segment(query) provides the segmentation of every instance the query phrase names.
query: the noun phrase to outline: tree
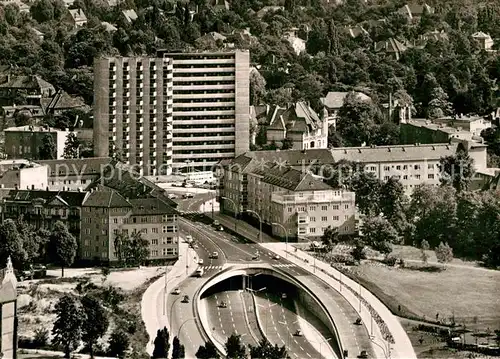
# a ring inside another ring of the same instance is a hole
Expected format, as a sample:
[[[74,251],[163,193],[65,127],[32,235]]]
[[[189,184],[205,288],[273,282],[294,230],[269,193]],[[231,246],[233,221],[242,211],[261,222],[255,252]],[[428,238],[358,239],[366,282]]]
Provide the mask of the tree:
[[[149,255],[149,241],[143,238],[141,232],[136,232],[129,236],[127,234],[126,240],[122,244],[123,255],[127,264],[134,266],[140,265],[146,261]]]
[[[38,159],[43,160],[48,160],[55,159],[56,151],[56,146],[54,142],[53,138],[50,134],[46,134],[42,139],[42,142],[40,148],[39,147]]]
[[[431,91],[430,100],[427,107],[427,117],[431,119],[435,119],[440,118],[447,116],[451,114],[451,104],[448,100],[448,96],[440,86],[437,86]]]
[[[378,215],[380,212],[379,204],[380,200],[380,191],[382,186],[382,182],[373,173],[364,171],[355,173],[350,177],[347,183],[347,187],[352,191],[356,193],[356,205],[361,213],[367,215]]]
[[[12,257],[11,258],[15,267],[23,268],[26,262],[27,258],[27,253],[23,247],[23,242],[22,237],[18,231],[16,224],[12,219],[6,219],[0,226],[0,263],[5,264],[8,257]]]
[[[185,350],[184,345],[181,344],[179,338],[176,336],[175,336],[172,343],[173,347],[172,352],[172,359],[180,359],[185,358]]]
[[[86,295],[81,300],[82,305],[85,316],[82,327],[82,339],[86,344],[89,350],[91,358],[93,358],[94,351],[93,350],[97,340],[105,334],[109,324],[107,313],[101,302],[92,296]]]
[[[55,261],[61,265],[62,277],[64,277],[64,268],[70,266],[73,262],[75,258],[78,245],[76,239],[69,231],[65,224],[59,221],[57,221],[54,225],[51,231],[49,240],[52,251],[53,256]]]
[[[14,121],[16,126],[25,126],[30,124],[31,122],[32,117],[25,111],[16,111],[14,115]]]
[[[45,248],[48,238],[47,231],[42,228],[38,230],[36,230],[30,225],[24,221],[22,216],[16,220],[16,226],[22,242],[22,247],[26,254],[26,263],[32,264],[38,260],[45,260],[44,256],[45,254]]]
[[[250,83],[250,105],[257,105],[261,104],[261,102],[266,93],[266,81],[262,75],[256,70],[251,70],[249,79]]]
[[[152,358],[167,358],[168,356],[168,352],[170,347],[169,340],[169,333],[166,327],[157,331],[157,335],[154,341],[154,348],[152,356]]]
[[[425,240],[424,239],[421,243],[421,258],[422,262],[426,264],[428,260],[428,254],[425,252],[430,249],[429,243]]]
[[[86,315],[78,305],[76,300],[73,296],[65,295],[56,303],[54,311],[56,315],[56,320],[54,323],[52,331],[53,339],[52,338],[54,344],[62,347],[65,354],[65,358],[70,358],[70,353],[78,347],[82,333],[82,325]]]
[[[119,329],[113,332],[110,337],[109,342],[108,355],[113,357],[124,358],[125,354],[129,347],[129,339],[126,333],[123,330]]]
[[[392,249],[391,245],[397,242],[399,237],[397,232],[388,220],[380,216],[370,217],[364,219],[362,225],[361,230],[363,234],[363,237],[367,244],[373,247],[374,249],[386,254],[390,253]]]
[[[227,340],[225,344],[225,346],[227,354],[227,358],[232,359],[245,359],[246,357],[246,350],[244,346],[241,342],[241,336],[233,333]]]
[[[351,250],[351,254],[355,260],[359,261],[366,258],[365,249],[365,247],[364,242],[358,239],[355,242],[354,248]]]
[[[215,346],[212,342],[206,342],[204,346],[203,345],[199,347],[195,355],[197,359],[219,359],[220,357]]]
[[[435,252],[438,262],[441,263],[445,264],[452,261],[453,257],[453,251],[451,247],[446,243],[441,242],[437,248],[435,248]]]
[[[407,224],[406,217],[404,213],[405,196],[404,192],[404,188],[400,181],[393,176],[381,185],[380,189],[379,204],[379,209],[399,233],[403,233],[404,230]]]
[[[322,242],[329,253],[337,243],[338,244],[339,240],[339,236],[338,229],[339,228],[335,227],[328,226],[321,237]]]
[[[467,190],[474,174],[475,173],[473,164],[473,160],[467,153],[462,144],[460,144],[455,155],[441,158],[440,163],[441,174],[440,178],[440,182],[445,185],[451,185],[459,192]]]
[[[274,346],[265,338],[260,341],[258,346],[254,346],[250,345],[249,350],[250,348],[250,355],[252,359],[286,359],[290,358],[287,353],[286,346],[279,347],[276,343]]]
[[[74,159],[79,158],[79,154],[80,142],[75,133],[74,132],[70,132],[65,143],[64,152],[63,154],[64,158],[69,159]]]

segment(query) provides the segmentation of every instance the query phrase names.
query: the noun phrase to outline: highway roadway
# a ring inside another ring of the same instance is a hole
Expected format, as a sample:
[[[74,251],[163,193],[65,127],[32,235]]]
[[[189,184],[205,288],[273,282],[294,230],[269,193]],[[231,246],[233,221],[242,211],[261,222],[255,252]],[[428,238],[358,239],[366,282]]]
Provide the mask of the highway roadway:
[[[204,273],[203,278],[189,278],[181,284],[181,296],[169,295],[166,306],[170,311],[172,335],[177,335],[186,348],[186,357],[193,357],[200,345],[204,344],[194,319],[195,313],[192,303],[181,303],[181,297],[188,294],[191,300],[198,289],[207,278],[215,274],[228,264],[233,263],[261,262],[268,263],[292,276],[306,278],[308,283],[314,283],[315,289],[323,288],[325,284],[305,270],[283,258],[276,259],[274,254],[263,250],[259,245],[250,242],[244,243],[238,238],[204,223],[194,222],[181,218],[178,225],[182,236],[191,235],[197,245],[196,251],[199,259],[203,260]],[[218,341],[223,341],[234,332],[241,335],[243,343],[255,345],[262,336],[256,324],[252,322],[252,316],[255,317],[254,308],[250,308],[238,291],[226,291],[203,299],[203,305],[214,335]],[[275,298],[257,297],[261,325],[268,327],[263,331],[272,344],[286,345],[292,358],[331,358],[331,356],[319,355],[318,346],[310,344],[305,337],[297,337],[293,335],[300,326],[297,315],[292,303]],[[182,211],[198,211],[204,202],[214,197],[213,193],[206,193],[191,199],[178,200],[179,205],[178,209]],[[338,294],[335,298],[341,301],[338,305],[344,315],[348,317],[342,323],[351,326],[355,310],[342,300]],[[352,332],[358,345],[366,342],[367,333],[359,327]],[[219,308],[217,304],[222,300],[226,301],[228,308]],[[216,260],[210,255],[216,251],[219,255]],[[258,252],[260,256],[257,261],[251,259]],[[323,352],[331,352],[323,345]],[[320,327],[321,336],[327,336]],[[266,317],[267,325],[261,321]]]

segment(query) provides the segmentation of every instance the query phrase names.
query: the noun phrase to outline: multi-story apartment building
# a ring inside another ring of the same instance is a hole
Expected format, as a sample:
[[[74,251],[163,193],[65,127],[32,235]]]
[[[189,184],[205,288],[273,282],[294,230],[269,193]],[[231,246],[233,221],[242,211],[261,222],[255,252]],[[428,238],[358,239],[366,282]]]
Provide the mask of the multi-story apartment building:
[[[222,210],[232,213],[241,213],[249,213],[271,227],[274,235],[291,238],[308,239],[321,236],[329,225],[338,229],[340,234],[353,234],[356,229],[356,218],[355,193],[333,188],[311,174],[298,170],[286,165],[269,162],[260,162],[244,156],[239,156],[234,162],[225,167],[224,180],[224,186],[221,190],[221,196]]]
[[[134,57],[108,57],[96,59],[94,63],[94,154],[98,157],[109,157],[118,156],[127,163],[134,166],[142,174],[148,175],[165,174],[171,174],[172,160],[172,60],[168,58]]]
[[[35,228],[45,228],[50,229],[58,221],[65,223],[69,230],[79,242],[80,238],[81,220],[81,206],[88,194],[84,192],[53,191],[41,190],[31,190],[1,189],[0,194],[2,201],[0,206],[1,216],[1,220],[10,219],[16,220],[21,218]]]
[[[173,163],[175,168],[187,173],[193,170],[208,170],[224,159],[231,159],[249,150],[249,51],[240,51],[216,53],[170,53],[163,51],[159,51],[157,56],[173,60]]]
[[[400,180],[404,187],[406,194],[411,194],[416,186],[423,184],[440,185],[440,174],[439,163],[441,158],[456,154],[459,143],[442,143],[438,144],[424,144],[364,147],[342,147],[330,149],[321,149],[273,151],[260,151],[248,152],[234,160],[231,164],[235,171],[239,169],[245,169],[239,176],[241,183],[237,186],[231,183],[226,183],[226,169],[220,181],[223,188],[221,191],[231,191],[236,193],[243,190],[245,181],[244,177],[247,166],[251,162],[249,167],[267,162],[290,166],[305,173],[310,172],[325,176],[339,161],[347,161],[374,175],[382,180],[386,180],[394,176]],[[485,147],[464,147],[472,157],[482,162],[485,155]]]
[[[37,189],[45,190],[47,188],[48,180],[46,167],[37,163],[32,162],[28,160],[4,160],[0,162],[0,188]]]
[[[138,232],[149,242],[149,261],[161,261],[177,259],[178,254],[178,247],[176,218],[177,214],[174,209],[158,198],[132,199],[127,199],[116,192],[111,190],[93,190],[82,205],[82,215],[83,231],[81,237],[80,256],[83,261],[96,261],[110,263],[119,261],[119,255],[115,247],[116,236],[120,233],[128,235]]]
[[[11,127],[4,130],[5,136],[5,152],[10,159],[40,159],[42,155],[41,153],[41,149],[47,146],[49,142],[53,144],[51,157],[57,159],[62,159],[67,138],[70,132],[68,130],[64,131],[52,128],[46,128],[38,126],[21,126],[19,127]]]
[[[113,159],[108,157],[101,158],[99,157],[77,159],[45,160],[36,162],[46,167],[47,185],[51,191],[65,190],[72,191],[85,190],[89,185],[111,169],[115,167]]]
[[[17,282],[10,257],[7,260],[7,266],[0,271],[0,302],[1,324],[1,351],[3,359],[13,359],[17,358],[17,326]]]

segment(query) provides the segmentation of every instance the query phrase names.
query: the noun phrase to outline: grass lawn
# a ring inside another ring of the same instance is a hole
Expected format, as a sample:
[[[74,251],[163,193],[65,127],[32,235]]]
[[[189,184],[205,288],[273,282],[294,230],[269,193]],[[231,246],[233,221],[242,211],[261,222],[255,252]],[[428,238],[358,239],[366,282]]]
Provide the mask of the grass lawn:
[[[439,313],[439,319],[451,317],[453,312],[457,323],[465,323],[469,327],[496,329],[500,328],[500,272],[491,270],[477,270],[465,267],[449,267],[445,270],[440,272],[425,272],[416,270],[395,268],[384,266],[374,263],[366,262],[355,269],[358,275],[380,288],[384,295],[392,297],[403,306],[420,317],[424,317],[431,320],[435,320],[436,313]],[[474,317],[477,317],[477,325],[474,324]]]

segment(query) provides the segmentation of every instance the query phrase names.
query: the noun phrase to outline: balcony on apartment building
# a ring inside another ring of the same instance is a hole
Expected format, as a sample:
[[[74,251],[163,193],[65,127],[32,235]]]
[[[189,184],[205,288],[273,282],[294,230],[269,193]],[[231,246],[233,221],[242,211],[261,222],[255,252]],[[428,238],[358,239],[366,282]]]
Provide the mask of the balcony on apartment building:
[[[316,191],[311,193],[306,194],[302,193],[289,194],[277,193],[272,193],[271,197],[271,201],[282,204],[301,204],[314,203],[337,202],[349,202],[355,200],[355,195],[353,192],[331,191]]]

